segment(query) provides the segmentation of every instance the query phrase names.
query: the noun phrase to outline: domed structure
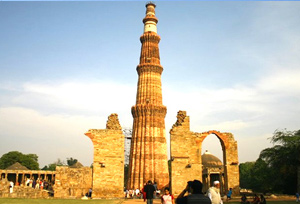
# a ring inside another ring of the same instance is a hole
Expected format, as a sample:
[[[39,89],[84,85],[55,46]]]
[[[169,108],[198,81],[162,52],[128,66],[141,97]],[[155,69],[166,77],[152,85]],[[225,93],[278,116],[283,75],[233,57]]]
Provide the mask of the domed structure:
[[[217,167],[222,168],[223,165],[220,159],[213,155],[209,152],[206,149],[206,152],[201,156],[202,160],[202,163],[203,167]]]
[[[220,192],[223,192],[224,190],[224,170],[222,161],[217,157],[213,155],[208,151],[206,149],[206,152],[201,156],[202,162],[202,174],[203,188],[203,192],[206,192],[210,186],[211,187],[213,184],[213,182],[217,180],[220,181]]]

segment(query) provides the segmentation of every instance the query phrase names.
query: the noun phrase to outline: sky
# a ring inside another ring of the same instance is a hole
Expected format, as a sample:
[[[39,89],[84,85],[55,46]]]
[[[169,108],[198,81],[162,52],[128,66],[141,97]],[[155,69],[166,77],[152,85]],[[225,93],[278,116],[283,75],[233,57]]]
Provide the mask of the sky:
[[[143,20],[145,12],[145,1],[31,2],[14,2],[0,1],[0,156],[10,151],[19,151],[25,154],[33,153],[38,155],[40,167],[55,162],[58,158],[65,161],[71,157],[78,159],[84,165],[89,166],[93,160],[93,144],[84,133],[91,129],[105,129],[107,118],[111,113],[118,113],[122,128],[131,128],[133,123],[131,108],[135,103],[138,76],[136,70],[139,60],[141,45],[139,38],[143,33]],[[200,133],[212,130],[223,132],[231,132],[238,144],[239,163],[256,160],[261,150],[272,146],[269,139],[276,130],[298,130],[300,122],[300,2],[270,1],[156,1],[156,15],[159,20],[157,27],[161,40],[159,46],[160,50],[161,64],[164,68],[162,76],[163,104],[167,106],[166,125],[167,138],[179,110],[185,110],[190,118],[191,131]],[[222,152],[220,143],[216,136],[210,135],[204,141],[202,151],[208,150],[222,160]]]

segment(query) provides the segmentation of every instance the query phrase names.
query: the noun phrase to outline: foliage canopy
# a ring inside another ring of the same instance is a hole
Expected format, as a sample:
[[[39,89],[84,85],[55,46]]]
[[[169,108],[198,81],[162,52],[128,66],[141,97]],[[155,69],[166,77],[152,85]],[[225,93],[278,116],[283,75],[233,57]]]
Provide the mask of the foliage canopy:
[[[4,153],[0,159],[0,169],[5,169],[10,166],[17,162],[31,170],[39,170],[38,157],[36,154],[24,154],[20,152],[16,151],[12,151],[5,154]]]
[[[270,139],[274,146],[266,149],[262,150],[258,159],[254,162],[248,162],[240,164],[240,184],[242,188],[247,188],[255,190],[253,191],[265,192],[269,192],[291,194],[295,194],[295,192],[300,190],[299,186],[300,184],[300,130],[296,131],[290,131],[284,130],[280,131],[276,130],[273,135]]]

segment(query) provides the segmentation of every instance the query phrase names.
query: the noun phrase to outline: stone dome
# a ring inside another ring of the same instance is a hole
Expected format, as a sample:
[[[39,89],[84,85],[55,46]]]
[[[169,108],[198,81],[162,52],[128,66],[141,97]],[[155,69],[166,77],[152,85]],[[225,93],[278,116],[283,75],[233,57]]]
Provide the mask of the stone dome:
[[[213,155],[209,152],[206,149],[206,152],[201,156],[202,160],[202,165],[205,167],[222,167],[223,165],[220,159]]]

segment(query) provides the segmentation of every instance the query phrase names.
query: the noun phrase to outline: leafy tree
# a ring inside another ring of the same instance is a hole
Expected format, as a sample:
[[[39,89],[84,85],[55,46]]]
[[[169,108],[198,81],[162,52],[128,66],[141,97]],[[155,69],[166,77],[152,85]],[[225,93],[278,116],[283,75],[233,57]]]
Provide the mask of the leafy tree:
[[[44,170],[55,171],[56,170],[56,166],[58,166],[54,163],[46,165],[41,169]]]
[[[260,158],[258,158],[254,164],[254,165],[251,170],[251,188],[256,191],[265,193],[270,191],[272,187],[272,183],[268,181],[270,181],[272,173],[272,169],[270,169],[265,161]]]
[[[276,130],[272,138],[270,138],[274,146],[273,147],[264,149],[260,154],[260,158],[265,161],[269,168],[272,169],[272,174],[268,175],[271,177],[273,185],[272,190],[275,192],[294,194],[297,189],[298,193],[300,190],[300,130],[296,131],[289,131],[285,130],[281,131]]]
[[[60,160],[62,159],[57,159],[57,161],[55,162],[44,166],[42,169],[43,170],[55,171],[56,170],[56,166],[64,166],[65,165],[64,161]]]
[[[73,159],[72,157],[68,158],[67,157],[67,162],[68,166],[71,166],[75,164],[75,162],[76,164],[78,160],[77,159]]]
[[[12,165],[17,162],[31,170],[39,170],[38,157],[36,154],[27,154],[27,155],[17,151],[12,151],[2,155],[2,157],[0,159],[0,169],[4,169]]]
[[[252,170],[255,164],[255,162],[244,162],[246,163],[242,163],[239,165],[240,179],[240,186],[241,188],[252,189]]]

